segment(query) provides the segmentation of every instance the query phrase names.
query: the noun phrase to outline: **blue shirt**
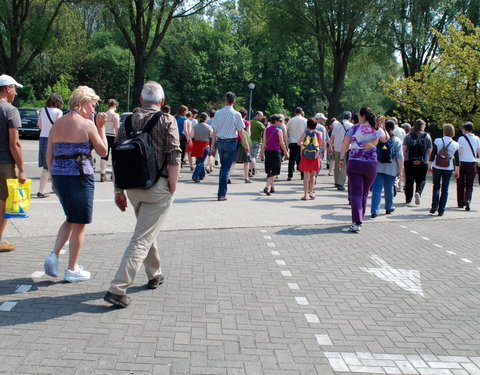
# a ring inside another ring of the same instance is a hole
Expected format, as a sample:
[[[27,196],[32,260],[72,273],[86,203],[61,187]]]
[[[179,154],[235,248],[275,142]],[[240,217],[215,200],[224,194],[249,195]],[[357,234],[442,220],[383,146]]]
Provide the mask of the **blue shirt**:
[[[239,112],[234,110],[232,106],[225,106],[225,107],[216,112],[212,122],[212,127],[215,132],[217,137],[221,139],[229,139],[237,137],[237,131],[245,128],[245,125]]]
[[[179,134],[185,134],[184,131],[184,122],[188,119],[184,116],[180,116],[176,119],[178,128]]]

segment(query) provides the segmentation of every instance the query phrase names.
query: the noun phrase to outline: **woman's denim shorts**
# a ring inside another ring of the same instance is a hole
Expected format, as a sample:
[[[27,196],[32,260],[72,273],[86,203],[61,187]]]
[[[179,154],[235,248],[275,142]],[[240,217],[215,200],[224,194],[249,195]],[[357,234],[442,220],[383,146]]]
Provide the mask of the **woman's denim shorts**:
[[[88,224],[92,222],[94,191],[94,175],[87,175],[85,181],[81,181],[80,176],[57,175],[53,175],[52,178],[55,190],[63,208],[68,223],[83,224]]]

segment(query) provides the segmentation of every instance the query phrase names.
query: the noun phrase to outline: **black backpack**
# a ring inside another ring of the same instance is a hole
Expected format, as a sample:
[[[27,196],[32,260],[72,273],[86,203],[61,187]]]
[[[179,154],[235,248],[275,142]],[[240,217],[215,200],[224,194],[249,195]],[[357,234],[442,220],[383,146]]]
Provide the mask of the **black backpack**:
[[[112,148],[112,154],[113,168],[116,186],[120,189],[147,189],[153,186],[158,180],[160,176],[160,171],[157,166],[156,156],[151,137],[150,132],[154,125],[156,125],[163,112],[156,112],[140,132],[133,132],[132,121],[132,114],[126,118],[124,123],[127,139],[115,143]]]
[[[381,163],[392,163],[393,158],[393,154],[392,141],[390,138],[387,142],[383,142],[379,141],[377,145],[377,160]]]
[[[418,135],[415,133],[411,133],[411,138],[410,145],[408,151],[409,161],[423,161],[425,157],[427,150],[427,133],[421,133]]]

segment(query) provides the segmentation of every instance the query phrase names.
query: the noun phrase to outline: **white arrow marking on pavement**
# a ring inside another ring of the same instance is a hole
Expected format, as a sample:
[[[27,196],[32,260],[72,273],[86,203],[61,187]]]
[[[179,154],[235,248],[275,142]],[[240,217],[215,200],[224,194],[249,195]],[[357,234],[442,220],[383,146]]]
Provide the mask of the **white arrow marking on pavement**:
[[[392,267],[380,257],[374,255],[370,257],[381,267],[379,268],[373,268],[359,267],[361,271],[363,271],[372,274],[380,279],[396,285],[407,291],[424,297],[424,294],[421,286],[420,273],[418,270],[411,270],[397,269]]]

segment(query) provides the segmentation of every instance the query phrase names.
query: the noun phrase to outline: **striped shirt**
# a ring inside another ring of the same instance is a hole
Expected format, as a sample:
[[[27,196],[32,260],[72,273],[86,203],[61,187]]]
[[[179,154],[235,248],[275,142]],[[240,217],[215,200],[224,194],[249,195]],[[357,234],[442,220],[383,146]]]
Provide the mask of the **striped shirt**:
[[[225,106],[225,107],[216,112],[212,122],[212,127],[215,132],[217,137],[221,139],[229,139],[237,137],[237,131],[245,128],[245,125],[239,112],[235,111],[232,106]]]

